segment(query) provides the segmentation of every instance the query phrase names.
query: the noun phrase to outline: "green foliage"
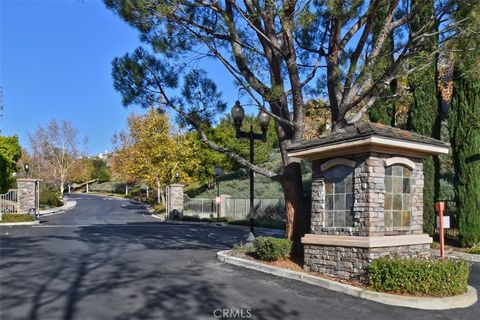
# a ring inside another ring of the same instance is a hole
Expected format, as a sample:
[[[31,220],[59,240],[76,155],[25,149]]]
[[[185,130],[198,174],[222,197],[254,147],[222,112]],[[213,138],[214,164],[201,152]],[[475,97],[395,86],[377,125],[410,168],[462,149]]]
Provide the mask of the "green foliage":
[[[93,158],[91,160],[93,164],[94,169],[93,170],[93,175],[92,173],[93,178],[98,180],[98,182],[102,183],[110,180],[110,173],[104,160],[99,158]]]
[[[464,293],[467,289],[469,272],[469,264],[465,260],[453,259],[432,259],[410,258],[401,258],[397,256],[393,257],[384,257],[373,260],[368,270],[369,288],[376,291],[381,291],[405,294],[419,294],[433,296],[450,296]]]
[[[289,257],[292,247],[292,241],[288,239],[283,239],[271,237],[256,237],[253,243],[255,253],[261,260],[268,261],[275,261],[281,258]]]
[[[472,254],[480,254],[480,242],[477,243],[471,247],[467,249],[467,253]]]
[[[454,94],[450,113],[451,141],[455,171],[455,184],[456,202],[459,218],[459,229],[461,246],[469,246],[480,241],[480,130],[480,80],[461,77],[462,69],[455,71],[456,80],[454,86]]]
[[[2,216],[2,221],[1,219],[0,223],[10,223],[25,222],[29,222],[34,221],[34,219],[31,215],[27,214],[14,214],[4,213]]]
[[[8,137],[4,136],[0,136],[0,193],[4,193],[8,191],[12,186],[13,182],[13,174],[16,170],[16,163],[20,158],[22,153],[21,148],[19,144],[18,137],[14,136]]]
[[[40,196],[39,203],[40,201],[40,206],[45,207],[58,207],[63,205],[63,203],[59,198],[56,192],[53,191],[48,189],[41,189],[40,192]]]
[[[436,71],[435,64],[431,64],[420,71],[413,73],[408,80],[413,99],[413,104],[411,108],[410,121],[411,130],[423,135],[440,139],[438,125],[439,125],[437,92]],[[435,166],[434,161],[438,161],[438,158],[434,157],[436,159],[428,158],[424,160],[424,170],[423,211],[424,231],[432,235],[434,231],[434,219],[435,215],[434,206],[436,192],[435,187]],[[433,0],[424,1],[420,1],[425,4],[421,6],[419,13],[414,18],[412,22],[412,32],[414,33],[418,30],[425,30],[435,32],[435,27],[431,18],[434,14]],[[416,48],[416,60],[412,61],[412,64],[422,64],[437,48],[437,44],[434,37],[430,37],[424,40],[421,45]],[[415,0],[413,5],[419,5],[420,0]]]

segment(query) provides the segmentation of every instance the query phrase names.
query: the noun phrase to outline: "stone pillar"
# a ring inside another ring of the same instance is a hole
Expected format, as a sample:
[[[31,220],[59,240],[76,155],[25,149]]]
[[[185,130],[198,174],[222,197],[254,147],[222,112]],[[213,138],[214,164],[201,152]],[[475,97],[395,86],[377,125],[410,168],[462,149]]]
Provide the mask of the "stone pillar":
[[[183,190],[184,186],[183,184],[171,184],[170,186],[169,184],[168,205],[168,211],[169,209],[168,215],[170,219],[174,218],[173,214],[174,212],[178,212],[178,217],[174,217],[176,218],[180,218],[183,214],[184,206],[184,194]]]
[[[22,178],[24,179],[17,179],[17,189],[18,195],[17,193],[18,205],[18,213],[29,213],[30,208],[36,209],[37,205],[37,186],[38,180],[36,179]]]
[[[220,217],[224,217],[226,216],[227,208],[229,204],[228,202],[227,204],[227,199],[231,198],[231,196],[229,195],[220,195],[220,200],[219,215]]]

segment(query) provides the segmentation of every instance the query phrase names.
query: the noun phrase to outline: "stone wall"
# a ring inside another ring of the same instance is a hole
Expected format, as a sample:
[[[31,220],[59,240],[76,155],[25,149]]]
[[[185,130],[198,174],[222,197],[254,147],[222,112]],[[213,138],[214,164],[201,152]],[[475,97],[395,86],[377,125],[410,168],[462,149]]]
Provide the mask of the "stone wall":
[[[306,244],[304,247],[304,269],[307,271],[318,272],[327,275],[346,280],[366,280],[366,271],[372,260],[381,257],[397,254],[401,256],[416,257],[427,257],[430,255],[429,244],[421,244],[400,246],[386,247],[369,248],[337,246],[314,245]]]
[[[407,227],[385,227],[384,218],[385,184],[385,160],[392,158],[390,154],[371,153],[361,154],[341,158],[354,161],[354,188],[353,225],[345,227],[326,227],[324,219],[325,215],[325,196],[324,173],[320,167],[332,159],[313,161],[312,166],[313,173],[312,184],[312,204],[311,233],[318,234],[355,236],[372,236],[422,233],[423,219],[423,163],[421,159],[410,157],[404,157],[413,163],[411,193],[412,197],[411,218],[411,225]]]
[[[36,209],[37,192],[36,185],[38,183],[36,179],[17,179],[17,185],[18,213],[29,213],[30,208]]]

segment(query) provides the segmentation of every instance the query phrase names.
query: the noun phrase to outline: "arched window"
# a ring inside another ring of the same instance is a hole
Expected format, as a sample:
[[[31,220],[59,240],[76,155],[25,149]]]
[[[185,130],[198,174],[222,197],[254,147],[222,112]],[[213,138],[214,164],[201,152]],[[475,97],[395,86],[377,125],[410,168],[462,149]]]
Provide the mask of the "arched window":
[[[412,173],[411,169],[401,165],[395,164],[387,167],[385,170],[385,208],[384,215],[385,227],[406,227],[410,226],[411,218],[411,177]]]
[[[325,227],[353,227],[353,205],[354,201],[353,192],[353,181],[354,171],[352,167],[341,165],[337,165],[324,172],[325,194]]]

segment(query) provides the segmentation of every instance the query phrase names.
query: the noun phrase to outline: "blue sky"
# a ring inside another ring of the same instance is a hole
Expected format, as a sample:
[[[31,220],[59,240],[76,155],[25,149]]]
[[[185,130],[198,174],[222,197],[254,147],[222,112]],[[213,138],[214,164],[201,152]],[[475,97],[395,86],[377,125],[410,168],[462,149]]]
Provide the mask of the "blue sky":
[[[79,129],[80,137],[89,136],[89,154],[96,154],[111,149],[111,140],[113,133],[123,128],[127,117],[132,111],[141,112],[139,108],[130,107],[126,110],[121,104],[121,97],[113,88],[111,73],[111,62],[113,58],[132,51],[141,44],[136,31],[107,9],[100,0],[73,0],[41,1],[0,0],[0,84],[3,89],[4,103],[3,119],[0,125],[1,135],[18,135],[23,147],[28,147],[28,132],[32,133],[39,125],[44,125],[52,119],[67,120]],[[215,62],[203,62],[220,87],[228,104],[232,106],[237,97],[237,91],[225,70]]]

